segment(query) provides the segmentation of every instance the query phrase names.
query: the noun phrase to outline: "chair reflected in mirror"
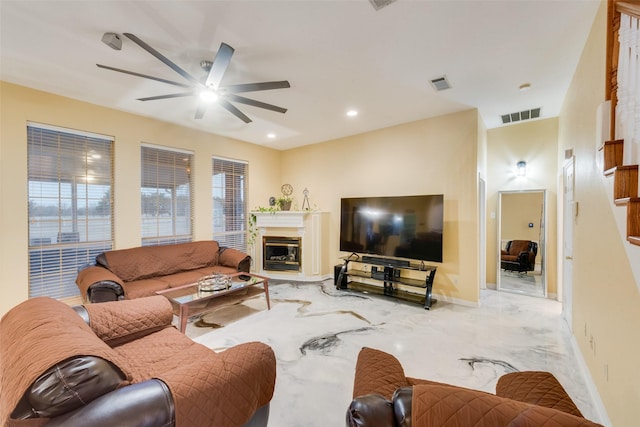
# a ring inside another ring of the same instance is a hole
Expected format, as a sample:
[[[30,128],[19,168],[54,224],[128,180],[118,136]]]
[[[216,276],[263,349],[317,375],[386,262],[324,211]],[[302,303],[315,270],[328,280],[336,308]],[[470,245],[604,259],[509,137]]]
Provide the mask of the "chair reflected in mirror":
[[[501,250],[501,269],[508,271],[515,271],[519,273],[525,274],[529,271],[534,271],[535,267],[535,260],[538,250],[538,244],[529,240],[512,240],[507,242],[505,249]]]

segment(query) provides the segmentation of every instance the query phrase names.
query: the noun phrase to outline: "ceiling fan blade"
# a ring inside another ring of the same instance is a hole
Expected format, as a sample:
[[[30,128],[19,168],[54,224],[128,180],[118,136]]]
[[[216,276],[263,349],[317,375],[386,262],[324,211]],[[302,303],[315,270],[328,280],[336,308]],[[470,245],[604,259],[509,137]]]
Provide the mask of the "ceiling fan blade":
[[[219,99],[219,101],[218,101],[223,107],[246,123],[249,123],[253,121],[249,118],[249,117],[244,114],[234,106],[227,101],[223,99]]]
[[[176,82],[160,78],[139,73],[117,68],[99,64],[95,64],[101,68],[131,75],[149,79],[169,84],[181,87],[187,88],[191,88],[192,85]]]
[[[273,82],[266,82],[245,84],[241,84],[225,86],[222,89],[228,93],[239,93],[257,91],[277,89],[290,88],[290,85],[288,81],[275,81]]]
[[[177,65],[164,56],[146,43],[139,38],[133,34],[129,33],[125,33],[123,34],[164,63],[186,79],[190,81],[195,84],[200,85],[199,81]]]
[[[270,104],[264,103],[256,100],[250,99],[242,96],[231,94],[227,94],[226,98],[233,101],[261,108],[277,112],[284,113],[288,110],[287,109]]]
[[[138,98],[138,100],[143,101],[157,100],[166,99],[176,98],[190,96],[192,96],[196,93],[192,92],[187,92],[185,93],[180,93],[163,95],[155,96],[150,97]]]
[[[222,42],[213,62],[205,84],[207,87],[211,87],[215,90],[217,90],[228,67],[232,56],[234,52],[234,48]]]
[[[206,108],[206,106],[201,102],[200,102],[197,108],[194,119],[202,119],[204,115]]]

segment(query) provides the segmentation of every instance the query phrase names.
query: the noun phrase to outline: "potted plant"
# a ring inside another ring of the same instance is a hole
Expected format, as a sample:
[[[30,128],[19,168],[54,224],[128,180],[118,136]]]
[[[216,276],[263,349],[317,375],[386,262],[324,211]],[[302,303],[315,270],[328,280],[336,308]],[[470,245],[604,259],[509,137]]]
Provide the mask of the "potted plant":
[[[276,201],[276,205],[280,210],[284,211],[288,211],[290,210],[293,199],[291,197],[287,196],[280,196]]]

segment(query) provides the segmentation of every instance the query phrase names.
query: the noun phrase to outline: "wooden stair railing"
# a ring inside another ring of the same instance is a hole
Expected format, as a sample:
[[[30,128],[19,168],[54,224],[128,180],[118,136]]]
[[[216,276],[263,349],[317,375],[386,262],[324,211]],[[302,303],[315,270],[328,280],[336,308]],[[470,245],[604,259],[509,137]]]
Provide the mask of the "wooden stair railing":
[[[605,176],[613,175],[613,193],[614,203],[619,206],[626,205],[627,209],[627,241],[635,245],[640,245],[640,194],[638,190],[638,165],[623,165],[623,140],[614,140],[610,141],[606,141],[600,149],[603,153],[603,172]]]
[[[636,245],[640,245],[640,198],[631,198],[627,205],[627,240],[631,243]]]

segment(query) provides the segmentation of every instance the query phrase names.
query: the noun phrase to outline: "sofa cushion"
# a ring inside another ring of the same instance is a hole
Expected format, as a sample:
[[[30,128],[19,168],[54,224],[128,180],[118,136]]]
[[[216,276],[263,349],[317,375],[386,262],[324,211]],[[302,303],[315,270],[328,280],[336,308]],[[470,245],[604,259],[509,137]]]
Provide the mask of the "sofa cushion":
[[[160,276],[170,275],[179,272],[218,265],[219,246],[217,241],[199,241],[186,243],[156,246],[149,246],[109,251],[104,253],[103,265],[125,282]]]
[[[188,271],[184,271],[169,275],[161,276],[123,283],[123,287],[125,294],[125,298],[128,300],[156,295],[157,291],[167,290],[167,289],[196,283],[201,277],[215,273],[228,274],[237,273],[237,270],[232,268],[218,265],[219,266],[207,267]]]
[[[163,296],[153,296],[134,300],[121,301],[116,304],[89,304],[84,306],[89,316],[89,325],[97,336],[111,347],[115,347],[123,343],[134,340],[171,326],[173,319],[173,313],[171,303]]]
[[[412,427],[441,426],[462,426],[489,427],[500,426],[543,427],[600,426],[583,418],[553,409],[521,402],[474,390],[436,385],[414,385],[412,405]]]
[[[125,299],[129,300],[157,295],[155,292],[169,289],[170,282],[166,281],[164,275],[159,277],[156,277],[132,281],[124,283],[122,287],[124,291]]]
[[[393,394],[397,388],[405,386],[411,385],[406,377],[402,366],[398,360],[393,356],[382,351],[366,347],[363,347],[358,356],[354,384],[353,397],[361,396],[374,393],[380,394],[390,401]]]
[[[232,268],[219,265],[215,266],[202,268],[194,270],[185,271],[166,276],[158,277],[158,279],[166,283],[167,287],[172,287],[170,288],[197,283],[199,279],[205,276],[215,274],[213,273],[230,274],[237,273],[237,270]]]
[[[218,354],[200,344],[193,341],[173,328],[167,328],[149,335],[143,339],[129,342],[115,348],[120,355],[131,361],[132,374],[135,382],[151,377],[161,379],[170,389],[176,406],[176,426],[207,426],[226,427],[243,425],[258,408],[268,403],[271,399],[275,384],[276,368],[275,356],[272,349],[265,344],[256,342],[241,344],[230,348]]]
[[[532,371],[508,373],[500,377],[496,385],[496,395],[507,398],[560,410],[581,417],[581,413],[557,379],[550,372]]]

